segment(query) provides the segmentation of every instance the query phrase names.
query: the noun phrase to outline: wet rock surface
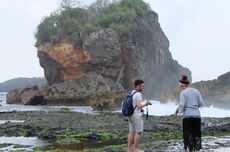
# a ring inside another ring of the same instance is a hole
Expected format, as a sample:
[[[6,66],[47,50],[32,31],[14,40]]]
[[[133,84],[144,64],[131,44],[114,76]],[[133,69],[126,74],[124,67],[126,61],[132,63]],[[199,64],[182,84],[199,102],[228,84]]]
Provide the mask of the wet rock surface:
[[[121,114],[115,113],[102,113],[86,114],[74,112],[70,112],[67,108],[61,111],[55,112],[22,112],[0,113],[0,120],[25,120],[25,123],[12,123],[10,122],[0,125],[0,136],[14,136],[37,137],[41,139],[54,141],[52,146],[44,147],[40,149],[42,150],[48,149],[51,150],[57,149],[58,151],[64,144],[66,150],[74,150],[97,151],[95,150],[104,151],[126,151],[126,141],[128,130],[128,123]],[[173,116],[163,116],[165,117],[150,116],[148,120],[144,120],[145,124],[143,137],[140,146],[148,151],[170,151],[175,151],[183,149],[182,138],[181,118]],[[223,137],[230,134],[230,118],[202,118],[202,130],[204,149],[211,150],[222,146],[230,146],[229,137]],[[84,144],[88,146],[81,146],[84,142],[89,144]],[[70,145],[76,145],[75,147]],[[213,137],[206,137],[211,136]]]

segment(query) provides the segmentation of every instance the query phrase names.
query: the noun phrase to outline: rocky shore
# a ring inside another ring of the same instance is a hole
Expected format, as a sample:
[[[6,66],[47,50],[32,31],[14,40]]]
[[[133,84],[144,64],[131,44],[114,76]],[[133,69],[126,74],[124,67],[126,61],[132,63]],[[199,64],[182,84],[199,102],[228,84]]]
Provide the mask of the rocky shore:
[[[0,113],[0,120],[23,120],[26,122],[7,122],[3,124],[0,124],[0,136],[17,137],[17,136],[32,137],[37,137],[40,139],[51,142],[51,146],[40,147],[34,148],[33,151],[65,151],[63,150],[72,151],[112,151],[110,152],[126,151],[126,138],[128,130],[128,123],[120,113],[103,113],[87,114],[72,112],[67,109],[62,109],[64,110],[53,112],[16,112]],[[182,137],[181,118],[174,116],[166,116],[162,117],[154,116],[150,116],[148,120],[145,119],[145,125],[143,137],[141,144],[141,148],[142,148],[149,152],[173,150],[177,151],[183,148]],[[202,118],[202,132],[204,139],[204,149],[209,150],[220,147],[226,147],[230,146],[230,139],[223,144],[223,142],[215,142],[214,138],[230,135],[230,118]],[[214,146],[205,143],[212,141],[213,140]]]

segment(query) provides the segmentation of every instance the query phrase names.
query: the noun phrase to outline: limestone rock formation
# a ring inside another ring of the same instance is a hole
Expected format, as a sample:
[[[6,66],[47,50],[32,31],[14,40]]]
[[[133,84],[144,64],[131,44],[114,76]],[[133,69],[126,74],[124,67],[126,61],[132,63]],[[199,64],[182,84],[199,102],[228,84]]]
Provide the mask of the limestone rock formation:
[[[117,33],[111,29],[99,29],[89,33],[85,32],[82,32],[82,36],[83,46],[79,48],[79,47],[74,46],[74,44],[70,42],[62,42],[54,45],[49,43],[38,45],[38,55],[41,65],[44,69],[45,76],[47,80],[50,85],[71,80],[76,79],[90,71],[97,72],[105,77],[109,77],[115,81],[121,69],[122,63],[122,57],[121,50]]]
[[[177,86],[177,80],[181,74],[187,74],[191,79],[191,73],[188,69],[181,66],[177,61],[173,60],[169,48],[169,42],[162,30],[158,21],[158,16],[154,11],[149,10],[144,13],[136,16],[135,20],[137,27],[131,31],[127,32],[121,32],[108,28],[102,28],[90,30],[84,30],[80,32],[81,45],[77,45],[67,40],[63,40],[55,44],[46,42],[44,42],[37,45],[38,51],[38,55],[41,65],[44,69],[45,76],[50,86],[51,85],[77,79],[91,72],[101,75],[105,79],[107,79],[122,86],[120,91],[132,89],[134,87],[133,83],[135,79],[142,79],[146,82],[144,94],[146,98],[159,99],[160,93],[171,89]]]
[[[113,103],[116,99],[112,97],[121,97],[124,92],[133,89],[135,79],[143,79],[145,82],[144,98],[159,100],[161,93],[170,90],[178,85],[178,79],[181,74],[187,74],[191,79],[191,72],[173,59],[169,49],[169,41],[162,30],[158,21],[158,15],[146,4],[141,0],[122,0],[115,4],[108,6],[95,14],[88,15],[90,11],[77,8],[67,8],[62,12],[60,12],[45,19],[39,26],[37,34],[37,41],[36,46],[38,51],[37,54],[41,66],[43,67],[48,86],[42,90],[44,97],[44,101],[49,104],[60,102],[72,102],[86,105],[90,103],[95,107],[100,107],[100,105],[107,105],[107,101],[101,100],[102,103],[95,104],[95,99],[99,99],[99,97],[104,97]],[[109,100],[107,94],[111,95]]]
[[[72,105],[70,104],[79,105],[90,105],[90,101],[95,100],[91,97],[101,96],[99,95],[106,94],[120,94],[123,89],[121,85],[116,83],[115,83],[109,79],[104,79],[101,75],[91,72],[90,72],[86,74],[78,78],[79,79],[72,80],[65,82],[56,84],[49,86],[46,87],[43,91],[45,99],[45,103],[50,105],[63,104]],[[97,98],[96,102],[100,103],[103,99]]]

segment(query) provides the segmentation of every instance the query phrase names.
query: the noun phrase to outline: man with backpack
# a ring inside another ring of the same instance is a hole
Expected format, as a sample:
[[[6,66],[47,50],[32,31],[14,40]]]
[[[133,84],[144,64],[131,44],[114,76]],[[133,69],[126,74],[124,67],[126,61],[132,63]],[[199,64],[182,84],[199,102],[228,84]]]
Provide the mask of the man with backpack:
[[[131,96],[134,109],[133,114],[130,116],[128,116],[129,124],[128,144],[128,152],[131,152],[131,145],[134,139],[134,152],[145,152],[142,150],[138,149],[138,147],[142,132],[143,132],[143,118],[142,116],[143,110],[142,108],[146,106],[150,105],[150,102],[145,100],[144,102],[142,99],[142,95],[141,93],[144,89],[144,81],[142,80],[136,80],[134,84],[135,84],[135,89],[131,92]]]

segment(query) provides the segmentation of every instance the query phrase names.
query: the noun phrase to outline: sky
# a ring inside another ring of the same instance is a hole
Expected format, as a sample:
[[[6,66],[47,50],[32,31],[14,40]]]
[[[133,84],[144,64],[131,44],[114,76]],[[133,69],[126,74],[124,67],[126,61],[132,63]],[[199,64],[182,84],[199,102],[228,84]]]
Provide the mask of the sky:
[[[178,61],[182,65],[189,68],[192,72],[193,82],[204,80],[212,80],[225,73],[230,71],[230,42],[230,22],[229,18],[230,14],[230,0],[143,0],[148,3],[154,11],[158,13],[160,25],[170,42],[170,51],[174,59]],[[39,64],[39,60],[37,57],[37,51],[34,45],[36,41],[34,35],[37,27],[44,17],[49,15],[59,7],[60,0],[17,0],[13,1],[7,0],[0,0],[0,17],[1,21],[0,28],[0,67],[1,71],[0,76],[0,82],[8,80],[12,78],[21,77],[44,77],[44,73],[43,70]],[[91,4],[95,0],[79,0],[83,6]]]

